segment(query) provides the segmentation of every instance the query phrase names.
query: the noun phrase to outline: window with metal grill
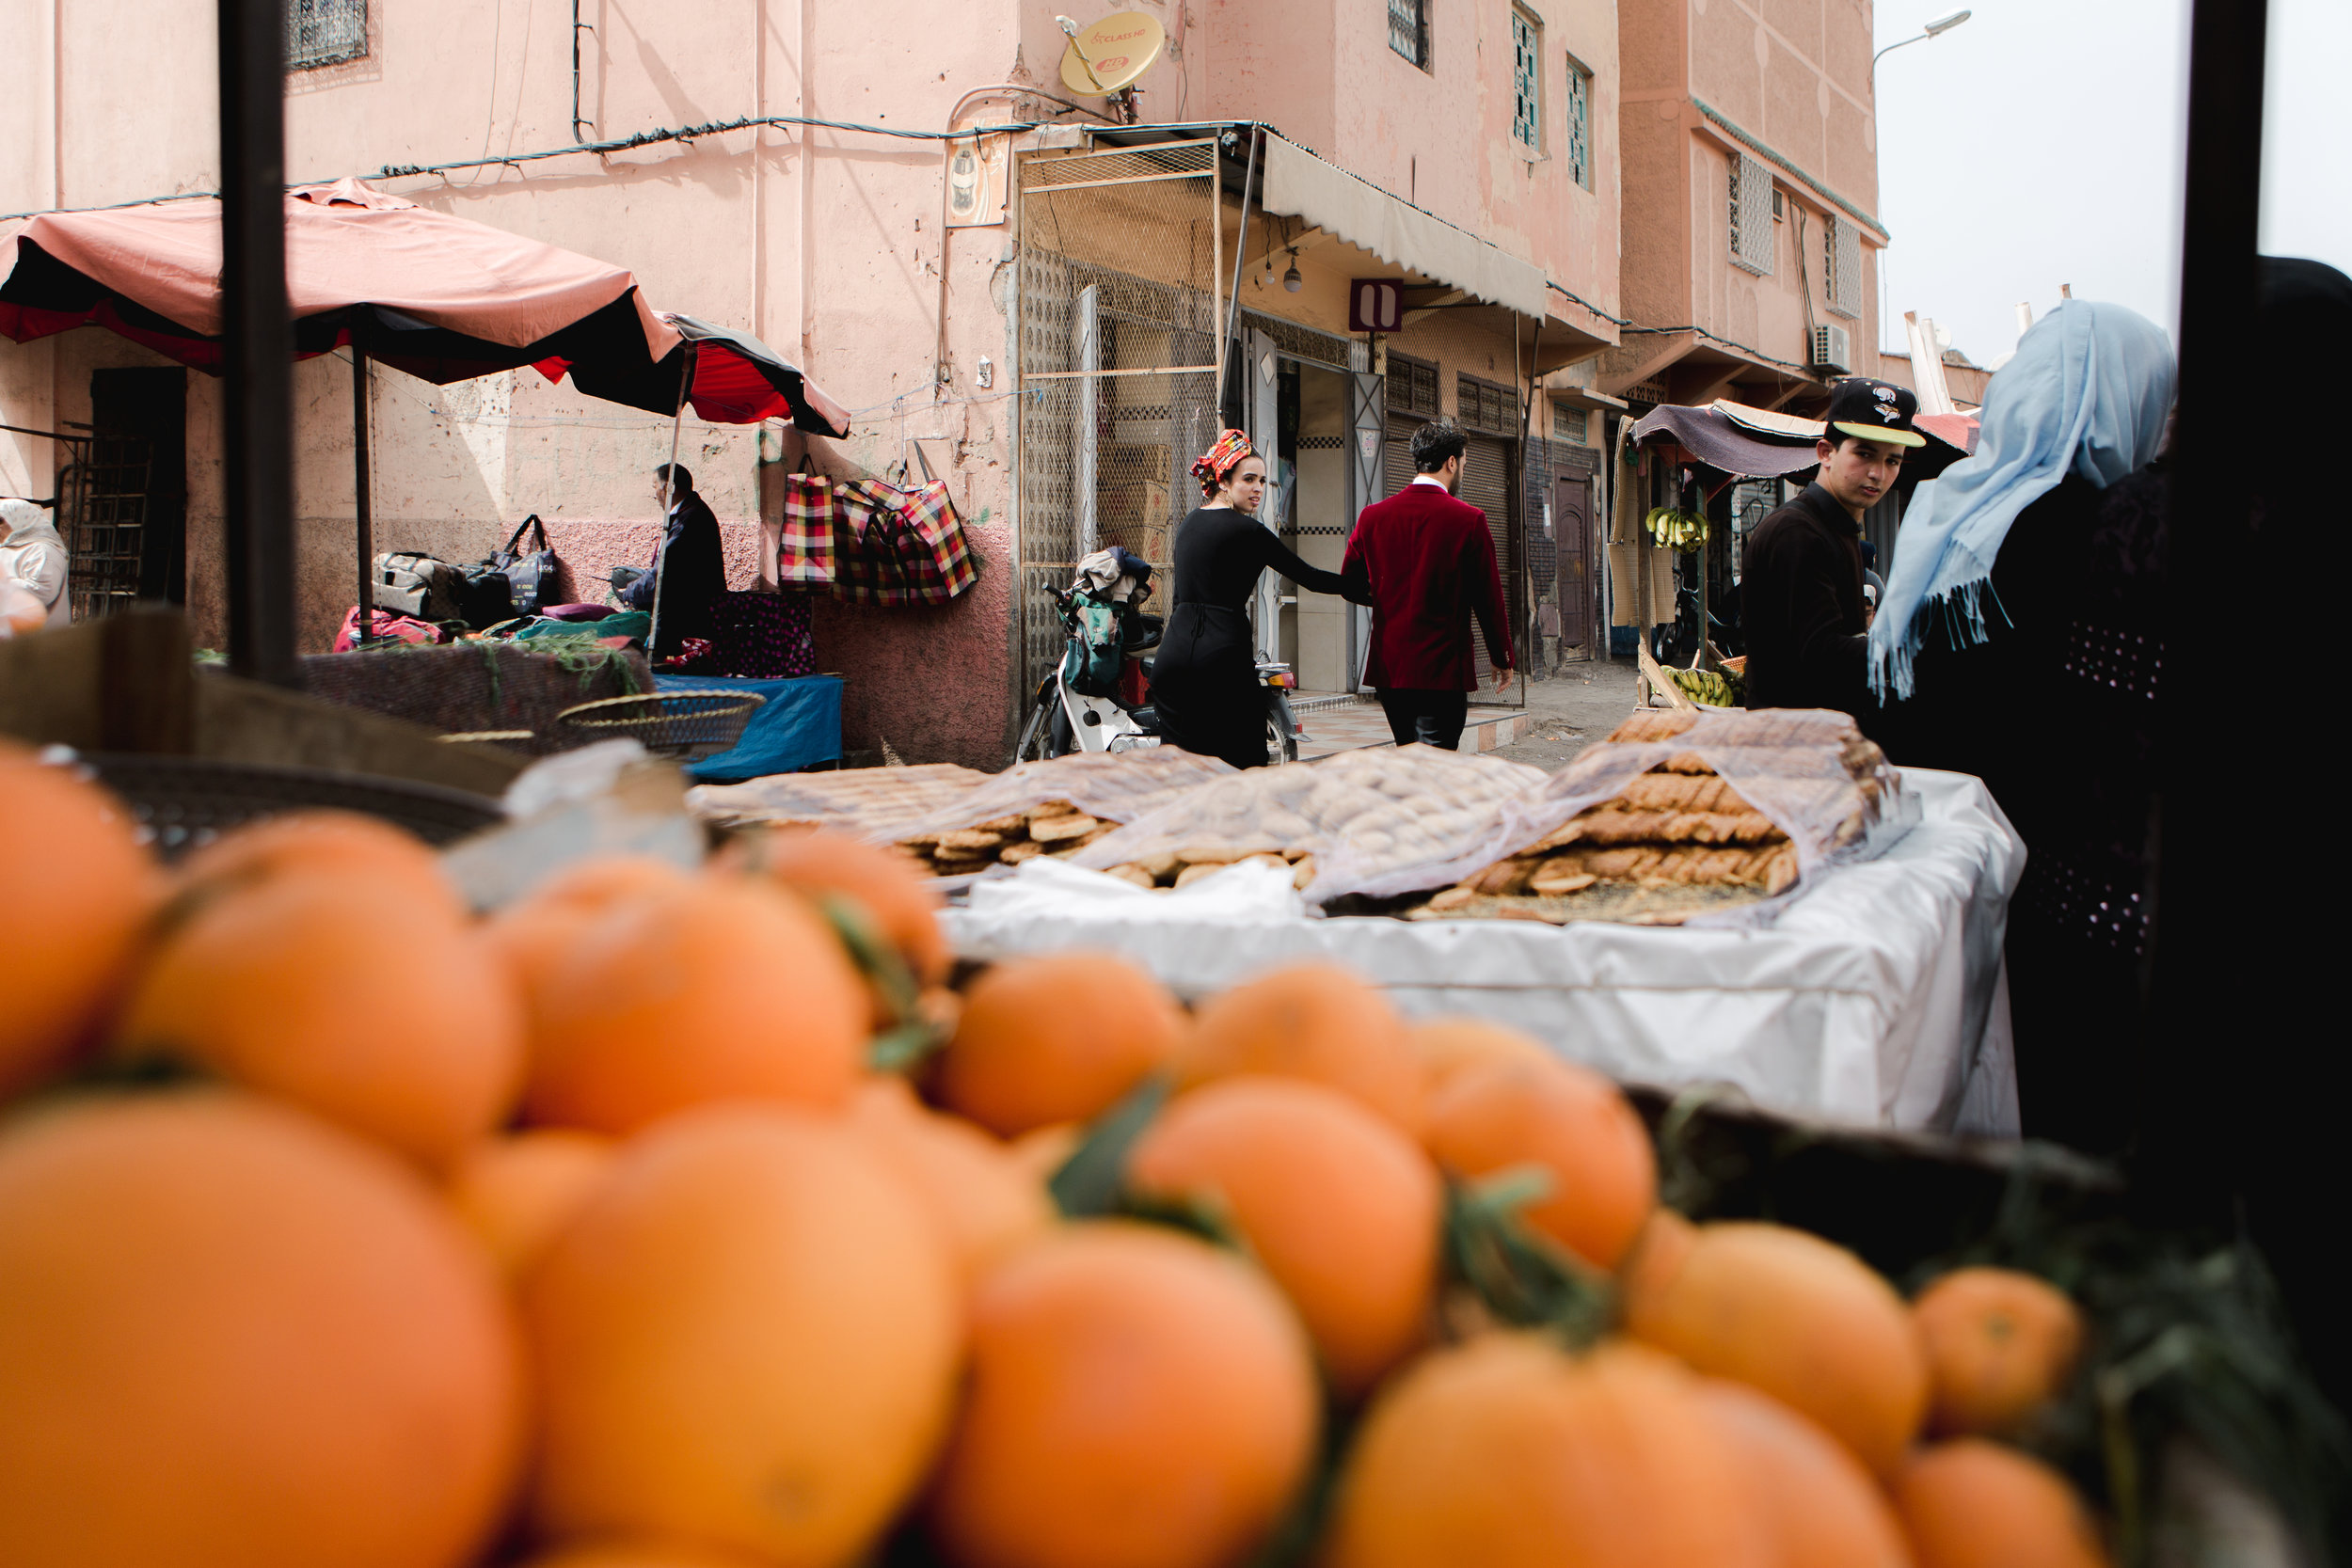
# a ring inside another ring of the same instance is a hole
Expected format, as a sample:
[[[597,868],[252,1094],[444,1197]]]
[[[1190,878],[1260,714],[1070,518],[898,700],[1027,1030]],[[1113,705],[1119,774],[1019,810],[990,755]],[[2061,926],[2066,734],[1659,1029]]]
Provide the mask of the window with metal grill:
[[[1859,230],[1851,222],[1833,214],[1823,222],[1823,276],[1827,305],[1832,312],[1848,317],[1859,317],[1862,295]]]
[[[294,71],[343,63],[368,55],[368,22],[367,0],[286,0],[286,70]]]
[[[1591,73],[1571,55],[1566,61],[1566,119],[1567,156],[1571,177],[1577,184],[1589,191],[1594,188],[1590,129]]]
[[[1728,208],[1730,251],[1733,263],[1756,275],[1770,275],[1773,272],[1772,181],[1768,166],[1742,151],[1731,160]]]
[[[1428,0],[1388,0],[1389,36],[1392,50],[1416,66],[1425,70],[1429,69]]]
[[[1540,24],[1525,12],[1514,8],[1511,19],[1514,52],[1514,138],[1532,150],[1541,150],[1543,145],[1540,94]]]
[[[1438,368],[1433,364],[1392,352],[1388,355],[1385,380],[1385,403],[1389,413],[1416,416],[1422,420],[1435,420],[1440,415]]]
[[[1519,434],[1518,396],[1513,388],[1465,374],[1457,376],[1457,422],[1464,428],[1515,436]]]
[[[1581,446],[1588,444],[1590,430],[1590,411],[1574,407],[1563,402],[1554,402],[1552,408],[1552,436],[1555,440]]]

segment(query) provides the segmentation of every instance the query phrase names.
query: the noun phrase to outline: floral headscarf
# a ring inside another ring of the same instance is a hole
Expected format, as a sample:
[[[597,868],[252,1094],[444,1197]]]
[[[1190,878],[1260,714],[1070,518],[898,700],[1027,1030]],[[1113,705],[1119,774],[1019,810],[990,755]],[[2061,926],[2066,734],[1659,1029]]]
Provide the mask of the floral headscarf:
[[[1225,478],[1240,462],[1254,454],[1248,437],[1243,430],[1228,428],[1222,431],[1216,442],[1190,466],[1190,470],[1200,481],[1204,497],[1213,496]]]

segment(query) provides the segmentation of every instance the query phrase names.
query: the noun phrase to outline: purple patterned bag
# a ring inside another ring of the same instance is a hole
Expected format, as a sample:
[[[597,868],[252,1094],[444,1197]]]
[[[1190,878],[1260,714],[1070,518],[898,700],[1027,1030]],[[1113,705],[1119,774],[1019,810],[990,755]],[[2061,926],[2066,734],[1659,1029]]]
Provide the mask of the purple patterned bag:
[[[812,603],[804,594],[732,592],[723,594],[715,606],[712,659],[715,673],[740,678],[780,678],[812,674],[817,671],[812,634]]]

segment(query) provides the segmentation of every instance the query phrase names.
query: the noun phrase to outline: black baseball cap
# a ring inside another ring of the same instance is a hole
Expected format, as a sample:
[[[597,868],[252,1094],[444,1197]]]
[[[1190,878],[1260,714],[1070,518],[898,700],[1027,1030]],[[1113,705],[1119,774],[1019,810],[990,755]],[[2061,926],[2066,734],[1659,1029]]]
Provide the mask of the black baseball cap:
[[[1913,427],[1918,404],[1915,393],[1888,382],[1858,377],[1839,379],[1832,385],[1832,401],[1825,420],[1833,441],[1838,435],[1910,448],[1924,447],[1926,437]]]

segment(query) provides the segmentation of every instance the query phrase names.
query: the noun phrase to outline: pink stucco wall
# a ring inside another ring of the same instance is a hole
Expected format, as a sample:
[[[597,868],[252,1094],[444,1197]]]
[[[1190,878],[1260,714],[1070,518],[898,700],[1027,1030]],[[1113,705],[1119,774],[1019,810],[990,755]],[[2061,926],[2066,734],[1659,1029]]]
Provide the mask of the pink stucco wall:
[[[1878,187],[1870,73],[1871,21],[1867,0],[1621,0],[1626,314],[1649,326],[1694,325],[1729,343],[1687,336],[1634,336],[1603,359],[1602,386],[1613,392],[1656,379],[1677,403],[1725,395],[1766,402],[1816,396],[1803,373],[1767,363],[1809,364],[1808,325],[1828,322],[1848,329],[1860,374],[1876,370],[1878,235],[1863,229],[1860,311],[1850,317],[1829,309],[1822,273],[1823,222],[1830,214],[1848,216],[1805,182],[1772,165],[1787,215],[1774,226],[1773,271],[1758,277],[1730,261],[1727,210],[1731,164],[1745,144],[1697,107],[1702,103],[1863,213],[1875,215]]]
[[[855,413],[851,436],[837,442],[685,422],[681,453],[727,531],[731,577],[749,580],[761,461],[786,457],[838,478],[902,472],[918,443],[954,499],[980,569],[977,587],[946,609],[887,612],[822,602],[816,621],[820,662],[845,674],[847,743],[993,768],[1005,759],[1014,721],[1012,422],[1014,225],[942,232],[940,148],[846,131],[780,125],[637,149],[378,182],[408,199],[628,265],[655,304],[749,329],[795,361]],[[1528,0],[1542,27],[1547,148],[1530,157],[1512,142],[1510,0],[1432,0],[1433,69],[1422,72],[1388,48],[1385,0],[1120,0],[1164,21],[1170,47],[1142,84],[1146,119],[1264,119],[1339,164],[1524,258],[1606,311],[1620,309],[1618,7],[1610,0]],[[1006,82],[1053,84],[1063,42],[1052,0],[740,0],[651,8],[581,0],[580,113],[590,135],[615,136],[741,116],[784,115],[936,130],[973,90]],[[592,599],[611,563],[644,560],[653,538],[648,470],[670,452],[669,421],[591,400],[525,371],[440,388],[379,369],[368,407],[376,546],[478,559],[531,513],[546,518],[576,594]],[[0,212],[92,206],[216,188],[212,12],[119,0],[28,0],[16,46],[0,53]],[[302,179],[556,149],[574,140],[571,14],[565,7],[485,8],[459,0],[374,5],[366,58],[288,77],[288,171]],[[354,592],[352,423],[348,363],[329,356],[295,367],[295,485],[302,639],[323,648]],[[43,428],[88,418],[92,370],[161,361],[100,331],[22,347],[0,342],[0,422]],[[224,637],[218,384],[192,373],[188,386],[189,599],[200,640]],[[1395,343],[1455,369],[1507,378],[1525,323],[1484,309],[1422,317]],[[1301,258],[1310,286],[1298,296],[1245,283],[1252,307],[1343,332],[1345,279],[1376,269],[1350,246],[1325,238]],[[1592,71],[1593,189],[1579,188],[1560,155],[1568,57]],[[0,436],[0,489],[45,494],[55,482],[49,443]],[[1593,352],[1613,329],[1556,298],[1547,355]]]

